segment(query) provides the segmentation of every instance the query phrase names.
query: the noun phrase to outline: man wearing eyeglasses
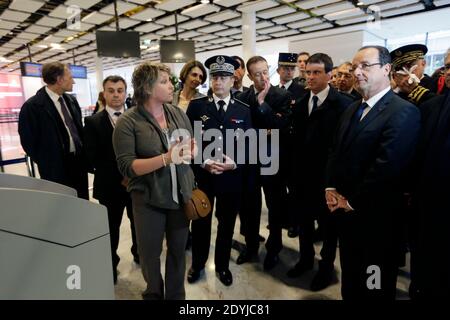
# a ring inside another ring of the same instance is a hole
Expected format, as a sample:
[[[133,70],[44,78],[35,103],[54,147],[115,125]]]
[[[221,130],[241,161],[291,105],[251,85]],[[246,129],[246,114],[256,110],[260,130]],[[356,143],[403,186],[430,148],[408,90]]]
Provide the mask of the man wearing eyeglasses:
[[[325,197],[329,210],[338,216],[339,243],[342,274],[342,284],[341,291],[343,299],[350,300],[371,299],[394,300],[396,295],[396,283],[402,224],[401,207],[403,196],[404,175],[414,153],[420,126],[420,112],[415,106],[394,94],[390,87],[391,60],[387,48],[379,46],[367,46],[361,48],[354,57],[352,63],[352,71],[355,77],[355,87],[363,97],[362,103],[356,101],[345,110],[338,124],[334,142],[327,162]]]
[[[352,66],[351,62],[343,62],[337,69],[337,88],[340,93],[348,94],[354,101],[363,99],[362,97],[358,92],[358,91],[354,89],[354,77],[351,71]]]
[[[418,211],[418,249],[416,253],[417,259],[417,279],[416,284],[420,297],[425,299],[440,298],[450,298],[450,259],[448,253],[450,249],[450,237],[448,231],[450,227],[450,202],[448,202],[450,173],[450,90],[445,94],[438,95],[424,103],[421,108],[423,128],[418,147],[418,151],[420,162],[418,166],[418,187],[416,192],[413,196],[414,204]],[[450,89],[450,48],[445,56],[445,86]]]

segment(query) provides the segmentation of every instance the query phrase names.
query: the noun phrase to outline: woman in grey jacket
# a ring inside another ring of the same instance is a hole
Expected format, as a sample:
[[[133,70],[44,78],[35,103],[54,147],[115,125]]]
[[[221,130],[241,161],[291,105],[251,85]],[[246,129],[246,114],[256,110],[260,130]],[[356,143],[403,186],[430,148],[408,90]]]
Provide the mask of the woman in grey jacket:
[[[194,177],[189,164],[197,149],[189,120],[182,110],[169,104],[173,97],[173,87],[169,79],[170,71],[168,67],[162,64],[152,64],[145,61],[134,69],[132,80],[137,107],[128,111],[119,118],[113,134],[113,143],[120,173],[129,178],[128,190],[132,196],[135,224],[142,270],[147,287],[142,295],[144,299],[185,299],[184,279],[185,269],[185,248],[188,232],[188,222],[182,209],[183,205],[190,199],[194,184]],[[160,259],[164,235],[167,242],[167,256],[165,264],[165,284],[161,274]]]

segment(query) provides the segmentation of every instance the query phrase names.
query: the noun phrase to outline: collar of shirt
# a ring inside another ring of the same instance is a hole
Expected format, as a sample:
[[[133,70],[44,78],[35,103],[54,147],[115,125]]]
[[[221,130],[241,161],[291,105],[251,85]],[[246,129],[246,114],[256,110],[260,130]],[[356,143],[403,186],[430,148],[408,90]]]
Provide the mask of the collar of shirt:
[[[328,84],[325,89],[314,95],[319,98],[318,99],[317,106],[319,107],[324,102],[327,97],[329,93],[330,87]],[[309,100],[309,105],[311,109],[313,105],[312,97],[313,99],[314,93],[313,95],[312,91]]]
[[[45,89],[50,98],[54,103],[54,104],[59,106],[59,101],[58,101],[61,96],[51,90],[46,86],[45,85]]]
[[[218,105],[218,101],[221,100],[223,100],[225,103],[224,108],[223,106],[225,113],[227,110],[227,108],[231,98],[231,96],[229,95],[226,97],[222,99],[221,99],[218,97],[213,93],[213,97],[217,110],[219,110],[220,106]]]
[[[288,90],[288,89],[292,83],[294,81],[292,80],[289,81],[284,84],[284,85],[280,82],[279,87],[279,88],[283,88],[281,87],[284,86],[286,90]]]
[[[121,112],[123,115],[125,108],[124,110],[124,106],[122,106],[122,108],[118,110],[116,110],[108,106],[105,107],[107,108],[105,108],[108,113],[110,117],[110,118],[114,120],[114,122],[116,122],[118,118],[119,117],[113,114],[116,112]]]
[[[372,97],[366,101],[363,98],[362,103],[364,103],[364,102],[368,104],[370,110],[392,87],[388,86],[387,87]]]

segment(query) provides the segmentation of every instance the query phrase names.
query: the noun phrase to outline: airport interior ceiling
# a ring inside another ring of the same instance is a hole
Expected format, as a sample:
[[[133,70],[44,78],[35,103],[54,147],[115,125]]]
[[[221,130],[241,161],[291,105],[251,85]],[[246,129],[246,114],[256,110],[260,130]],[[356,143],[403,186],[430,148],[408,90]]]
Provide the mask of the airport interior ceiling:
[[[159,39],[195,40],[195,51],[200,52],[241,45],[242,41],[242,15],[248,12],[256,12],[256,38],[257,42],[357,24],[377,19],[385,19],[420,12],[434,10],[450,6],[450,0],[369,0],[353,1],[331,0],[260,0],[256,1],[242,0],[162,0],[158,1],[136,0],[69,0],[65,1],[23,0],[0,0],[0,72],[13,72],[19,70],[21,61],[41,63],[56,61],[87,66],[89,72],[95,71],[95,58],[97,54],[96,31],[117,31],[117,26],[122,31],[138,31],[140,36],[141,59],[159,60]],[[134,64],[138,58],[120,59],[111,57],[102,59],[104,70]]]

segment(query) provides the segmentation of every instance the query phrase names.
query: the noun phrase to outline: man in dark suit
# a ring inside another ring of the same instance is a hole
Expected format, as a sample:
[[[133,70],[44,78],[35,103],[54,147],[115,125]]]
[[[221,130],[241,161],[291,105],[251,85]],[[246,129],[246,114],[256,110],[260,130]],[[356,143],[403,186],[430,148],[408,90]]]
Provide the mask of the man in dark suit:
[[[232,89],[231,87],[231,92],[233,96],[233,97],[249,89],[248,87],[244,86],[243,85],[243,77],[244,79],[246,69],[244,60],[241,57],[237,56],[231,56],[231,58],[235,60],[239,65],[240,66],[235,69],[234,76],[234,83]]]
[[[338,216],[339,243],[342,274],[342,284],[341,291],[343,299],[395,299],[398,258],[402,235],[400,231],[404,219],[401,215],[404,175],[414,152],[420,127],[420,113],[415,106],[394,94],[390,88],[389,74],[391,70],[389,53],[386,48],[379,46],[368,46],[360,49],[353,58],[352,69],[356,79],[355,86],[363,97],[362,104],[355,102],[344,112],[339,122],[327,165],[325,198],[330,211]]]
[[[106,104],[105,109],[95,115],[85,118],[85,123],[84,132],[86,152],[89,160],[90,166],[94,174],[94,184],[93,197],[107,208],[111,242],[111,249],[113,268],[114,281],[116,284],[117,278],[117,268],[120,258],[117,253],[119,243],[120,227],[125,207],[130,221],[132,240],[131,252],[136,263],[139,263],[139,258],[134,223],[132,205],[130,194],[126,191],[127,178],[123,177],[118,170],[116,159],[112,143],[112,135],[117,120],[125,110],[125,102],[127,86],[125,80],[119,76],[109,76],[103,82],[103,92]]]
[[[56,61],[42,66],[42,76],[46,86],[37,91],[36,95],[27,100],[22,107],[20,112],[18,129],[23,149],[38,166],[40,177],[44,179],[65,185],[76,189],[80,198],[89,199],[87,171],[83,153],[82,124],[82,118],[80,106],[75,98],[67,93],[72,91],[74,82],[71,71],[68,66]]]
[[[329,149],[332,143],[338,121],[342,113],[354,100],[342,94],[329,85],[333,63],[328,55],[321,53],[315,53],[308,59],[306,67],[307,84],[310,89],[306,96],[297,101],[294,111],[294,142],[292,146],[295,152],[291,175],[294,175],[295,185],[294,197],[301,206],[297,206],[297,220],[301,231],[299,244],[300,250],[300,259],[293,269],[288,271],[288,277],[298,277],[313,268],[315,252],[314,247],[314,220],[319,219],[324,239],[321,254],[322,259],[319,263],[319,271],[311,283],[311,290],[316,291],[324,289],[331,283],[334,267],[337,243],[337,234],[336,217],[330,213],[323,199],[325,184],[324,178]]]
[[[450,257],[449,253],[450,243],[450,218],[448,214],[450,210],[450,205],[448,200],[450,175],[450,94],[448,90],[446,94],[436,96],[423,104],[422,109],[423,128],[418,149],[418,186],[413,198],[413,202],[418,211],[417,224],[418,232],[416,240],[418,244],[416,264],[417,268],[416,286],[420,297],[428,300],[450,298]],[[445,58],[445,79],[446,85],[450,90],[450,51]]]
[[[264,262],[264,269],[271,270],[279,260],[278,254],[282,248],[281,204],[284,198],[282,172],[282,167],[274,174],[261,174],[265,167],[271,166],[274,161],[261,167],[261,163],[251,166],[246,179],[246,186],[244,192],[244,205],[241,211],[241,217],[245,217],[247,229],[245,237],[246,241],[246,248],[237,259],[237,265],[250,261],[256,256],[259,246],[259,228],[262,202],[261,195],[261,186],[263,187],[269,214],[269,225],[270,233],[266,245],[267,252]],[[265,140],[271,157],[279,159],[282,164],[283,150],[277,149],[282,147],[282,141],[272,141],[272,130],[277,133],[281,129],[286,129],[289,124],[291,113],[290,107],[292,100],[290,93],[285,90],[270,85],[268,63],[262,56],[254,56],[247,61],[248,76],[254,83],[249,90],[237,96],[240,100],[249,105],[253,127],[257,129],[267,129],[261,133],[266,132]]]
[[[278,72],[280,78],[280,82],[278,86],[281,89],[289,91],[292,97],[291,107],[295,106],[295,101],[305,95],[307,91],[304,87],[297,82],[293,80],[295,70],[297,61],[297,54],[287,53],[279,53],[277,73]],[[293,186],[292,184],[293,180],[289,170],[283,170],[284,177],[283,178],[285,186],[283,186],[283,191],[285,194],[285,200],[283,200],[283,207],[281,212],[283,216],[282,221],[283,227],[288,228],[288,236],[293,238],[298,236],[298,229],[294,218],[295,204],[292,195]],[[290,168],[293,158],[292,156],[293,148],[291,148],[294,142],[292,124],[286,130],[282,130],[282,135],[281,140],[283,144],[282,149],[285,151],[281,166],[283,167]]]
[[[337,69],[337,88],[340,93],[348,95],[352,100],[357,101],[361,100],[362,98],[361,94],[354,88],[355,79],[351,71],[352,66],[351,62],[343,62]]]
[[[240,152],[245,152],[243,160],[247,159],[247,154],[243,132],[235,132],[251,128],[251,119],[249,107],[231,96],[230,90],[234,82],[234,69],[240,65],[229,56],[217,55],[206,60],[205,65],[210,71],[212,95],[192,100],[187,110],[187,115],[191,121],[194,128],[199,125],[203,134],[208,135],[214,131],[220,131],[220,135],[210,142],[205,138],[202,144],[201,165],[194,165],[194,172],[199,188],[205,191],[212,205],[216,202],[216,216],[218,220],[217,235],[215,245],[215,270],[220,281],[227,286],[231,285],[233,281],[229,266],[233,234],[237,214],[240,208],[243,182],[243,169],[246,164],[238,161]],[[207,261],[210,247],[212,214],[192,222],[192,265],[188,273],[187,279],[189,283],[194,283],[199,279]],[[233,141],[229,141],[229,131],[233,132]]]

